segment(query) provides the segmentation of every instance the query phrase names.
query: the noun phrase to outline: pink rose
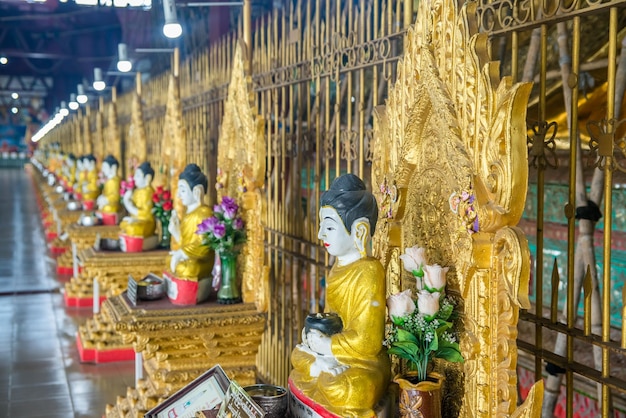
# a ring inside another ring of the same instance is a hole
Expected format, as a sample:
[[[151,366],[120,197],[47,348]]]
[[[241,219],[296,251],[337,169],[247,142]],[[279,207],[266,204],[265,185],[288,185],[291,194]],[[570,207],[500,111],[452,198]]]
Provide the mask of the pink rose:
[[[420,313],[431,316],[439,311],[439,305],[440,293],[438,292],[431,293],[427,291],[419,291],[418,294],[417,304]]]
[[[416,309],[415,303],[412,297],[412,293],[410,289],[408,289],[400,293],[390,296],[387,300],[387,305],[390,318],[397,317],[402,317],[411,313]]]

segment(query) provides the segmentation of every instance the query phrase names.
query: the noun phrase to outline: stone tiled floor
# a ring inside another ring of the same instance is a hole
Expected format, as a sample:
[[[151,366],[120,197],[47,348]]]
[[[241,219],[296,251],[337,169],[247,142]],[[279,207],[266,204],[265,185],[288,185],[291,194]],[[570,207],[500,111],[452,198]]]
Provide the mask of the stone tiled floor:
[[[55,262],[48,251],[30,177],[23,169],[0,168],[0,417],[17,418],[42,417],[54,418],[83,417],[102,417],[106,403],[114,403],[117,395],[125,395],[127,386],[134,386],[134,366],[133,362],[102,364],[81,364],[75,344],[75,333],[78,326],[91,316],[91,309],[65,309],[61,292],[62,284],[56,276]]]

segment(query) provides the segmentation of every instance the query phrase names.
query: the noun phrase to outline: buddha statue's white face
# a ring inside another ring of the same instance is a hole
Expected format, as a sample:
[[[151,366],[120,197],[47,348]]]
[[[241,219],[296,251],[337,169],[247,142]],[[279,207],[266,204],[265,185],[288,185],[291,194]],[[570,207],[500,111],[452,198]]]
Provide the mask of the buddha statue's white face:
[[[148,186],[149,184],[149,179],[147,175],[144,175],[143,171],[140,169],[136,169],[133,177],[135,184],[136,188],[144,188]]]
[[[95,170],[95,161],[86,159],[83,164],[84,169],[88,171],[92,171]]]
[[[350,232],[348,232],[336,210],[330,206],[326,206],[321,208],[319,213],[320,223],[318,234],[318,238],[323,241],[325,247],[329,254],[340,258],[355,256],[359,257],[359,252],[355,244],[354,238]]]
[[[111,165],[107,162],[103,162],[102,168],[102,172],[105,177],[109,179],[115,177],[117,170],[117,166],[115,165]]]
[[[197,199],[186,180],[179,180],[178,183],[177,196],[185,207],[189,207],[195,203],[197,203]]]
[[[84,167],[83,160],[79,159],[76,164],[78,170],[81,171],[85,168]]]

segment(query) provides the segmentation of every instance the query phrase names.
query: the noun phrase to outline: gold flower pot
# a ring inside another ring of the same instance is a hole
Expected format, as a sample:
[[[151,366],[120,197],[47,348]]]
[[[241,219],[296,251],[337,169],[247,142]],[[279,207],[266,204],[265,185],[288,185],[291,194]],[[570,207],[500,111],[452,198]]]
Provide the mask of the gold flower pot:
[[[398,375],[393,379],[400,387],[399,408],[400,418],[441,418],[442,385],[444,380],[443,376],[436,372],[429,373],[426,381],[417,382],[417,372],[409,372],[402,375]]]

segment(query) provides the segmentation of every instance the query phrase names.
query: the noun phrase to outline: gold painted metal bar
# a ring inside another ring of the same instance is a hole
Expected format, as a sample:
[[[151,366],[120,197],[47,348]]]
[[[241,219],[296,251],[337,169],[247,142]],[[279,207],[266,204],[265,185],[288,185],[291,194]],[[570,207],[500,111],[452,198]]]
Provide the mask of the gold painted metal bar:
[[[517,32],[513,32],[511,35],[511,72],[512,82],[515,83],[517,82],[519,78],[518,76],[519,56],[518,57],[519,51],[519,37]]]
[[[252,0],[244,0],[243,9],[243,39],[246,45],[245,58],[246,63],[245,67],[248,74],[251,72],[252,48],[252,35],[251,31],[252,9]]]
[[[625,285],[622,289],[622,319],[621,340],[621,347],[622,349],[626,349],[626,287]]]
[[[603,257],[602,304],[602,341],[606,342],[610,341],[610,324],[611,268],[612,209],[612,196],[613,170],[605,170],[604,189],[604,212],[605,216],[604,225]],[[607,109],[606,120],[611,122],[607,123],[608,134],[612,136],[615,134],[613,121],[615,108],[615,87],[616,65],[608,65],[606,105]],[[614,7],[609,10],[609,38],[608,59],[610,63],[616,63],[617,51],[618,9]],[[611,409],[610,400],[610,389],[603,383],[601,393],[601,409],[603,417],[608,417]],[[607,378],[610,374],[610,352],[604,347],[602,353],[602,376]],[[613,166],[613,151],[607,158],[608,168]],[[574,22],[579,22],[580,18],[575,18]],[[610,144],[613,146],[613,139]]]
[[[576,83],[571,90],[571,116],[569,129],[570,131],[570,184],[568,216],[568,267],[567,290],[567,323],[568,329],[572,329],[575,325],[576,315],[574,303],[575,298],[574,291],[574,270],[575,260],[574,256],[575,250],[575,220],[573,215],[573,211],[576,205],[576,165],[578,150],[578,139],[579,135],[578,130],[578,91]],[[578,17],[573,19],[572,36],[572,57],[571,74],[578,78],[580,68],[580,18]],[[569,368],[566,372],[566,395],[567,403],[566,414],[567,418],[572,418],[573,414],[573,392],[574,384],[572,371]],[[567,358],[570,363],[574,361],[574,343],[572,335],[568,333],[567,338]]]
[[[334,77],[336,85],[335,94],[334,115],[335,129],[335,178],[341,174],[341,161],[340,157],[341,151],[341,110],[342,94],[341,96],[342,83],[340,77],[340,62],[335,63],[336,68]],[[340,36],[342,34],[341,29],[341,15],[340,4],[341,2],[337,1],[337,29],[336,36]],[[331,184],[329,183],[327,187]]]
[[[404,0],[404,28],[408,28],[413,22],[413,0]]]
[[[361,68],[358,73],[358,77],[359,85],[358,89],[359,93],[358,104],[358,131],[359,135],[358,140],[358,175],[360,178],[364,178],[365,155],[365,113],[366,109],[365,96],[365,70]],[[364,45],[366,38],[366,29],[365,20],[366,8],[365,1],[361,0],[359,4],[359,43]]]
[[[535,310],[537,317],[543,317],[543,307],[544,301],[543,289],[544,239],[544,218],[545,172],[546,168],[544,164],[538,164],[537,169],[537,204],[536,227],[535,291],[536,293]],[[542,25],[541,30],[541,37],[540,48],[541,52],[540,69],[539,98],[539,109],[538,121],[545,121],[546,117],[546,80],[545,73],[547,69],[547,29],[546,25]],[[556,258],[555,257],[552,275],[551,290],[551,319],[553,323],[557,323],[559,277]],[[535,343],[537,347],[543,347],[543,327],[537,323],[535,330]],[[542,379],[542,369],[543,363],[540,356],[535,356],[535,381]],[[518,71],[513,71],[514,77]]]

